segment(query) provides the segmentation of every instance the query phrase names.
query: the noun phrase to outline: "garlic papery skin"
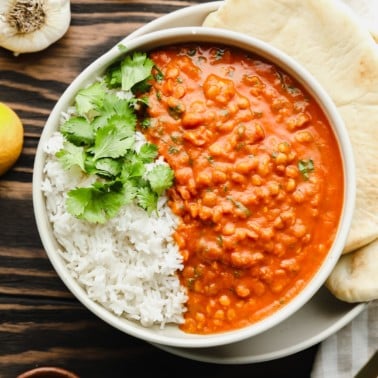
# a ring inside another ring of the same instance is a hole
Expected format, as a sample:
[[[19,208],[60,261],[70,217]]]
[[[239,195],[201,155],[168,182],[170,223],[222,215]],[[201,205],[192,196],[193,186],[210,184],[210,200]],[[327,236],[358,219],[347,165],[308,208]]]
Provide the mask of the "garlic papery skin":
[[[11,51],[16,55],[40,51],[48,47],[62,37],[67,31],[69,27],[71,19],[70,0],[0,0],[0,46]]]

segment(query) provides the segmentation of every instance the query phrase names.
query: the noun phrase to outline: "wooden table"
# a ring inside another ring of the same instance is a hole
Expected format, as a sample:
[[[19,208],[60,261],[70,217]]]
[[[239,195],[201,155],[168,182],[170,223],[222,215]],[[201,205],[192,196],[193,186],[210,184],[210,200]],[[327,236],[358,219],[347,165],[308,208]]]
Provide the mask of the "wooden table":
[[[162,0],[72,0],[71,5],[72,19],[70,28],[64,38],[42,52],[15,57],[8,51],[0,49],[0,101],[9,105],[21,116],[25,129],[25,135],[23,152],[16,165],[0,179],[0,378],[14,378],[23,371],[39,366],[53,365],[70,369],[82,377],[117,377],[146,376],[146,370],[152,369],[160,377],[231,377],[291,377],[293,373],[300,377],[309,377],[317,346],[288,357],[273,361],[244,365],[218,365],[181,358],[113,329],[93,315],[77,301],[64,285],[50,264],[40,240],[34,219],[32,199],[32,177],[34,157],[39,139],[47,118],[55,103],[66,88],[82,69],[134,30],[154,19],[177,9],[206,1]],[[139,368],[141,375],[134,373]]]

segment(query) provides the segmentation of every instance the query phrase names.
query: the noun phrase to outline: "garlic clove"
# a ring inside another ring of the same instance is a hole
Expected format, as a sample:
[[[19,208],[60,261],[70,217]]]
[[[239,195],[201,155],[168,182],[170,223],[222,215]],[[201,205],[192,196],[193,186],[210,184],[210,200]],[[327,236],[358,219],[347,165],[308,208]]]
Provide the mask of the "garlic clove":
[[[0,46],[14,52],[15,55],[39,51],[43,50],[58,40],[67,32],[71,21],[70,0],[2,0],[0,6]]]

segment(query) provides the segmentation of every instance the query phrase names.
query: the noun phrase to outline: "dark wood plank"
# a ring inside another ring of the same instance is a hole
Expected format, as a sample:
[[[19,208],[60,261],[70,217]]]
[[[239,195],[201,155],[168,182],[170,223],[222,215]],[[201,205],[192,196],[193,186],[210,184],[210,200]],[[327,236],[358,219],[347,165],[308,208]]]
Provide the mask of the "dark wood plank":
[[[280,377],[292,377],[292,366],[296,364],[296,376],[309,377],[314,352],[314,348],[301,353],[302,365],[297,364],[298,355],[274,361],[251,365],[219,365],[204,363],[186,359],[169,354],[149,344],[124,334],[112,328],[92,315],[79,304],[74,301],[41,300],[36,303],[32,298],[3,298],[0,304],[0,377],[5,378],[14,378],[23,371],[38,366],[54,365],[74,370],[81,377],[139,377],[136,371],[141,371],[141,377],[147,376],[146,371],[155,371],[158,377],[170,377],[174,376],[189,377],[228,377],[233,374],[239,377],[276,377],[277,372],[281,370]]]

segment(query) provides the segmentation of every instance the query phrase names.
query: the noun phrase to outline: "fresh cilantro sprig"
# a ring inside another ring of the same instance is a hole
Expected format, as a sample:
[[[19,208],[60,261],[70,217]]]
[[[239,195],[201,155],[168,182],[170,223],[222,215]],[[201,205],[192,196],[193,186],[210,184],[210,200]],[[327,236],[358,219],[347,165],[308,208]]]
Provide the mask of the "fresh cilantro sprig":
[[[145,98],[135,96],[136,91],[148,91],[153,63],[145,53],[135,52],[107,69],[102,79],[95,82],[77,93],[74,104],[75,111],[70,118],[61,125],[60,130],[65,139],[63,148],[55,154],[65,170],[77,166],[87,175],[94,175],[96,179],[91,186],[72,189],[67,194],[66,208],[68,212],[78,218],[93,223],[103,223],[117,215],[122,206],[134,202],[150,214],[157,209],[158,198],[173,184],[174,173],[166,163],[158,163],[148,169],[148,164],[153,163],[158,155],[157,146],[147,142],[137,149],[135,135],[138,121],[137,110],[148,105]],[[122,91],[124,95],[119,97],[116,91]]]
[[[169,166],[160,164],[159,165],[155,165],[153,169],[147,173],[147,179],[152,189],[158,196],[162,195],[166,188],[171,186],[173,182],[174,174],[172,170]]]
[[[139,53],[137,52],[132,55],[128,55],[121,63],[122,82],[122,90],[126,91],[131,89],[135,85],[142,82],[151,76],[151,72],[154,65],[153,61],[147,57],[145,53]]]
[[[85,187],[79,188],[69,191],[66,205],[69,212],[78,218],[87,220],[88,222],[95,223],[104,223],[109,219],[116,216],[121,206],[125,204],[124,197],[122,190],[114,190],[111,185],[100,183],[96,183],[89,187]]]
[[[148,90],[150,85],[146,85],[146,80],[150,78],[151,76],[152,69],[154,65],[153,61],[147,57],[146,53],[136,52],[134,54],[126,56],[121,62],[111,66],[107,71],[105,75],[105,81],[109,88],[117,88],[121,87],[125,92],[133,89],[133,87],[138,86],[138,88],[143,88]]]

